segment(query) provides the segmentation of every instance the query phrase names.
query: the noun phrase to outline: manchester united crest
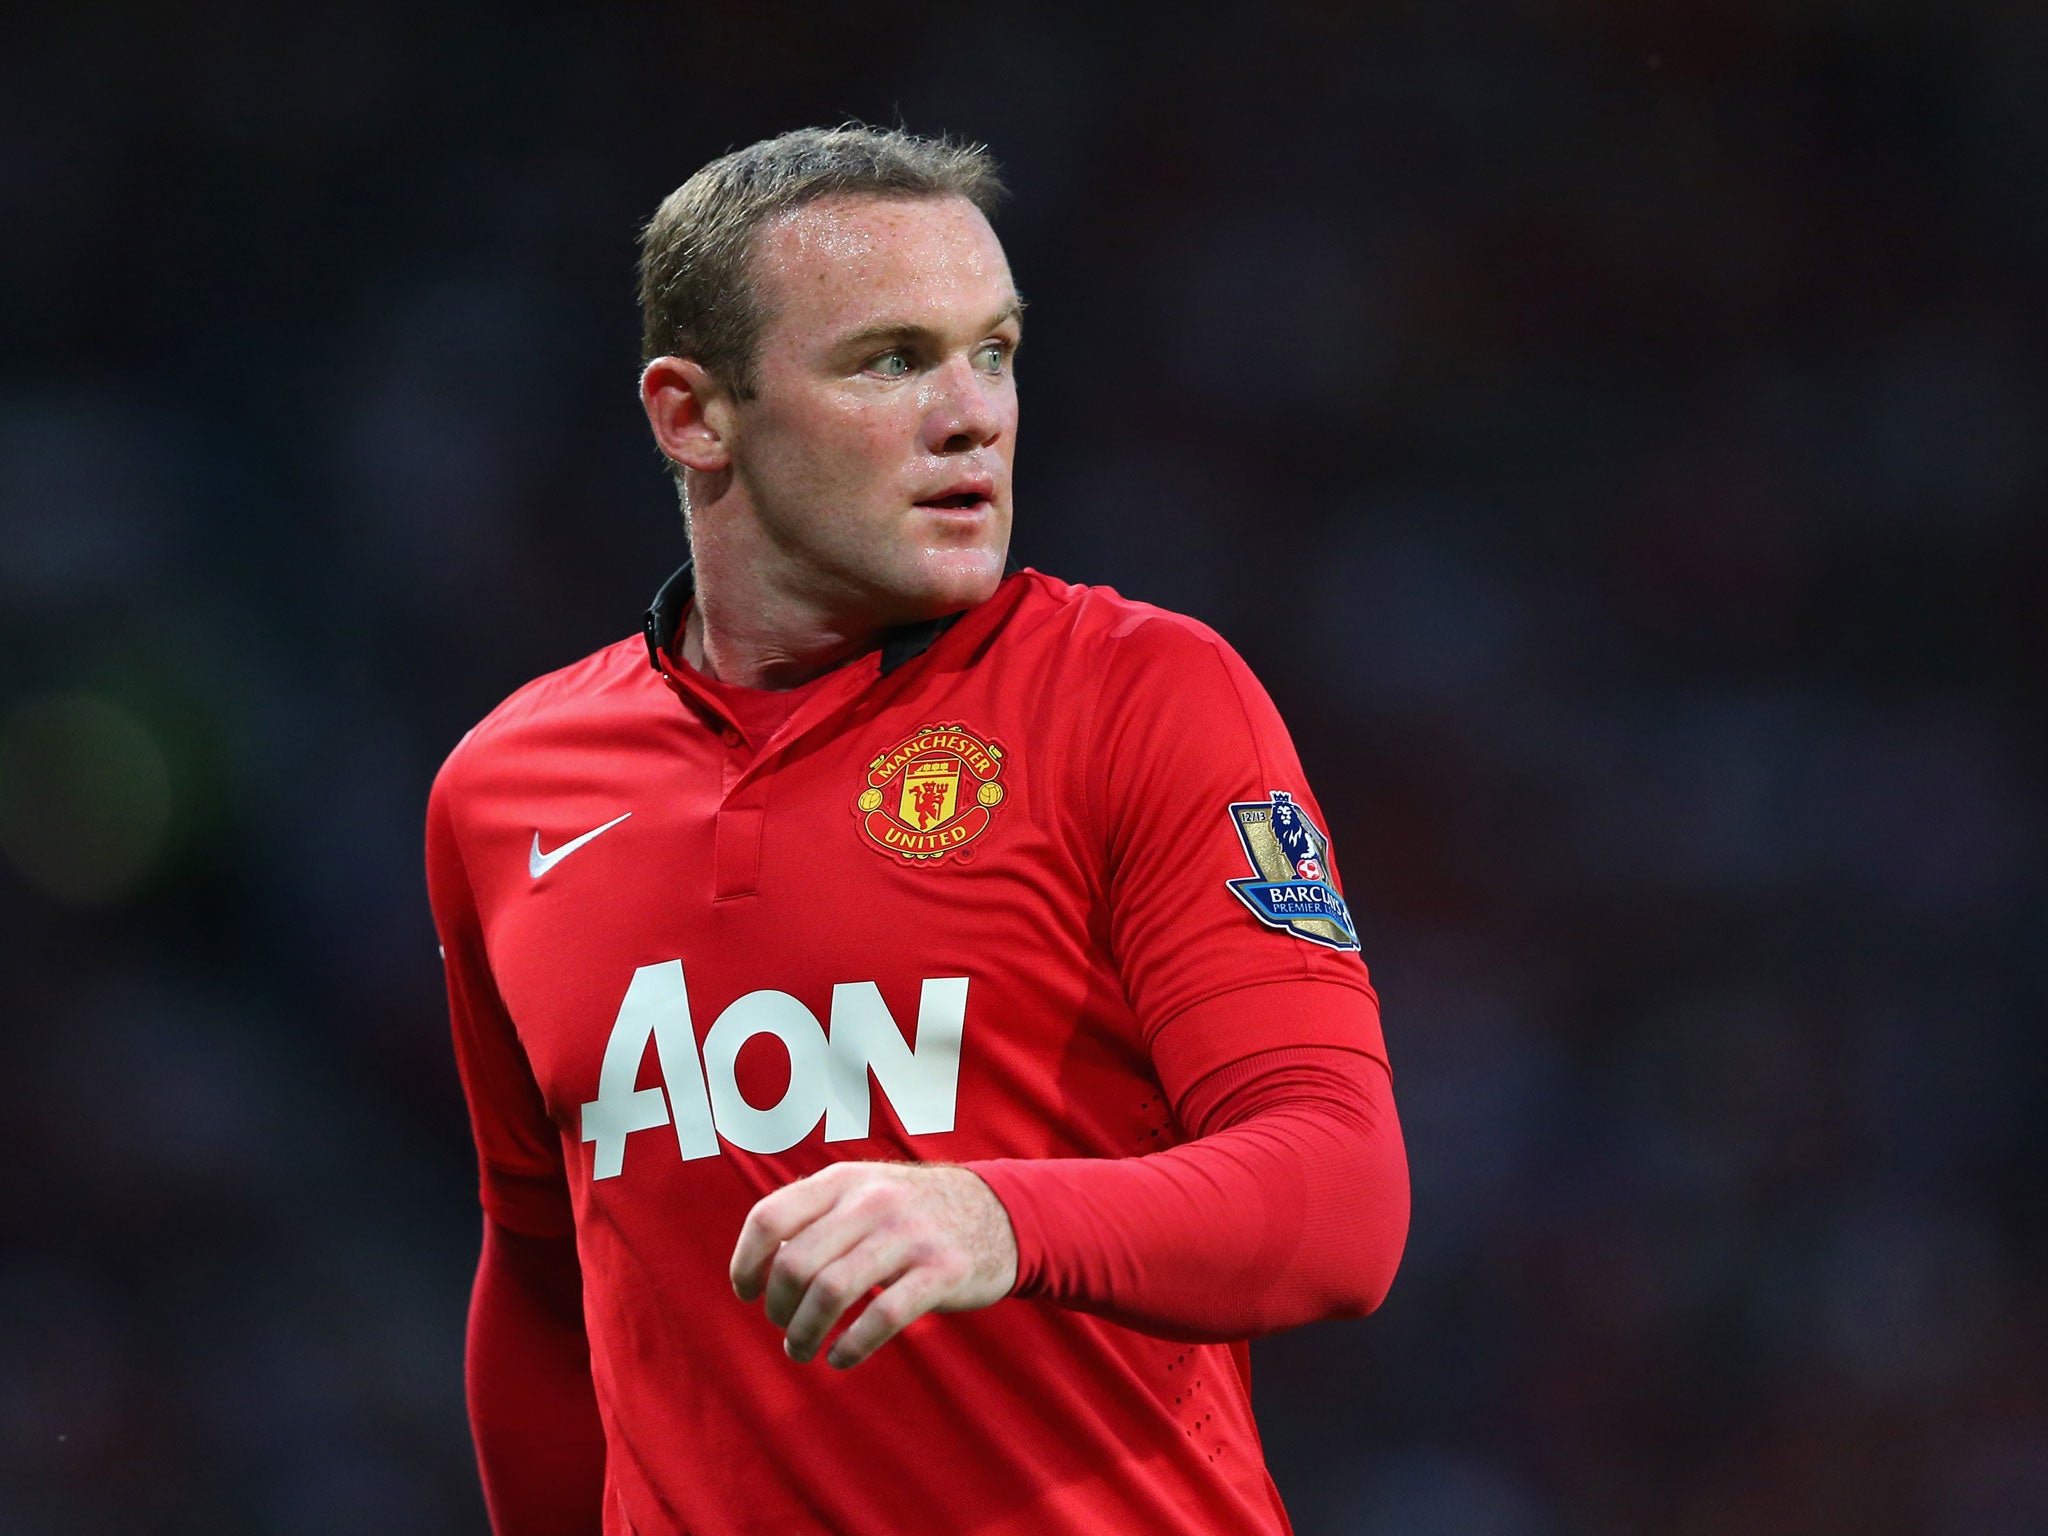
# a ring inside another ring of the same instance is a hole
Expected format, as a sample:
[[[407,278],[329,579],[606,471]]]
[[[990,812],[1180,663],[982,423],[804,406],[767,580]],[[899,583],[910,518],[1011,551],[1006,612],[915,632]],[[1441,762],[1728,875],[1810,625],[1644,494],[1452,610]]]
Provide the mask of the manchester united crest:
[[[878,849],[910,861],[939,860],[967,845],[987,830],[1006,793],[999,780],[1004,768],[1004,749],[955,723],[924,726],[869,764],[865,784],[853,805],[862,830]]]

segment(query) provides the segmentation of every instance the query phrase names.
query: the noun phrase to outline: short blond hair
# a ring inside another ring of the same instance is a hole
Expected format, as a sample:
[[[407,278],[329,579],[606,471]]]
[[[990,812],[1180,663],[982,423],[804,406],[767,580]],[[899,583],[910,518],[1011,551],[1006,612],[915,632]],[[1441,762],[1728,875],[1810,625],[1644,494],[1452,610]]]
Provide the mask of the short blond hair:
[[[1007,193],[986,146],[852,124],[794,130],[732,152],[704,166],[665,199],[640,235],[639,290],[642,312],[642,363],[667,355],[692,358],[741,398],[751,398],[756,349],[766,317],[749,269],[755,231],[770,217],[828,195],[853,195],[920,199],[958,195],[990,217]]]

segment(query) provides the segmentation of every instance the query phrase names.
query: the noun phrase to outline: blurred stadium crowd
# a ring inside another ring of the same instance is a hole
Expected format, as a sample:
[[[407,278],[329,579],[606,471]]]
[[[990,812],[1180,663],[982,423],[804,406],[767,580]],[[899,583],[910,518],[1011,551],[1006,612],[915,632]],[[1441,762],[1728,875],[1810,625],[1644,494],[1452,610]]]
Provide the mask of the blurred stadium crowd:
[[[27,4],[0,58],[0,1058],[11,1152],[0,1164],[0,1530],[18,1536],[410,1536],[483,1529],[460,1402],[460,1332],[479,1221],[418,856],[425,786],[460,733],[516,684],[623,635],[682,552],[679,521],[634,402],[633,231],[663,193],[709,155],[784,127],[855,115],[988,139],[1017,191],[1002,231],[1030,303],[1017,552],[1027,563],[1195,613],[1235,641],[1280,700],[1319,792],[1383,999],[1415,1179],[1414,1237],[1383,1313],[1259,1345],[1259,1400],[1273,1466],[1303,1535],[1575,1536],[1579,1533],[2011,1536],[2048,1529],[2048,1300],[2041,1169],[2048,1146],[2048,890],[2042,858],[2048,591],[2048,11],[2026,0],[1459,0],[1355,6],[1287,0],[1212,22],[1162,11],[601,4],[128,7]]]

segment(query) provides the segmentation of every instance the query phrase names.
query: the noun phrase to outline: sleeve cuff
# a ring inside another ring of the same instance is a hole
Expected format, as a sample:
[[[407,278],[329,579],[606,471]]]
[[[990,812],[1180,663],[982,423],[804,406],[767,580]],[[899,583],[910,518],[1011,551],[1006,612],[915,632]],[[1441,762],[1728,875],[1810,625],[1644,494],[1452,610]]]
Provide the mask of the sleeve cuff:
[[[1369,1055],[1387,1064],[1376,995],[1369,986],[1321,979],[1297,978],[1250,984],[1203,1000],[1173,1016],[1153,1034],[1151,1051],[1154,1068],[1171,1102],[1178,1104],[1188,1088],[1215,1071],[1261,1052],[1302,1046],[1335,1047]]]
[[[480,1202],[486,1214],[500,1226],[527,1237],[554,1238],[572,1235],[576,1227],[567,1189],[560,1176],[535,1176],[515,1174],[486,1165],[482,1170],[479,1188]]]
[[[1042,1223],[1039,1219],[1031,1187],[1032,1159],[985,1159],[962,1164],[989,1186],[1008,1216],[1017,1250],[1017,1274],[1009,1296],[1028,1297],[1035,1294],[1043,1273]]]

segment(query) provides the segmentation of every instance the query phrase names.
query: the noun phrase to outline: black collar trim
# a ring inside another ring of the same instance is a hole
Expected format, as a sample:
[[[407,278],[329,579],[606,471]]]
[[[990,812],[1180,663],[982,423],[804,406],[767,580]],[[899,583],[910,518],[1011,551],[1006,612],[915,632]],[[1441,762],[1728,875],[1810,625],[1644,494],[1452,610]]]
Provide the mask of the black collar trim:
[[[687,561],[664,582],[644,616],[643,629],[651,666],[658,672],[663,672],[662,655],[673,646],[694,591],[693,562]],[[925,652],[963,615],[958,613],[899,627],[887,633],[880,651],[880,671],[883,676]],[[1005,576],[1018,569],[1013,559],[1006,562]]]
[[[687,606],[694,594],[693,562],[687,561],[662,584],[644,615],[643,629],[651,666],[658,672],[664,672],[662,653],[676,638]]]

